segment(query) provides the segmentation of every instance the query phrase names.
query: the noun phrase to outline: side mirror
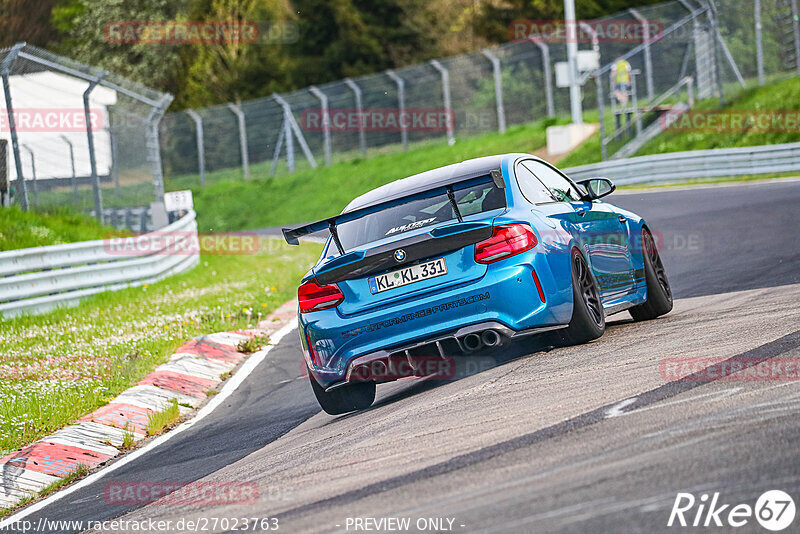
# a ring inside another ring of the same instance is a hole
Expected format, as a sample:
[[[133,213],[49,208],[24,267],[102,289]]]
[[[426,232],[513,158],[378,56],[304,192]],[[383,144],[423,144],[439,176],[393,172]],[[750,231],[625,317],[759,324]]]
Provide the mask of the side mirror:
[[[590,201],[604,197],[612,193],[616,188],[612,181],[607,178],[601,177],[591,178],[577,182],[581,186],[585,189],[586,193],[583,200]]]

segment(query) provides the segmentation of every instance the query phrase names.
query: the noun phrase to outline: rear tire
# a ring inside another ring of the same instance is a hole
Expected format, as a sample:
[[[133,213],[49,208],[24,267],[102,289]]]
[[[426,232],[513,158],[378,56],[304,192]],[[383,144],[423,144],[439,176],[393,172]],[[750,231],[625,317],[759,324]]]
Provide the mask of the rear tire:
[[[331,415],[339,415],[354,411],[363,410],[371,406],[374,401],[376,394],[376,385],[374,381],[359,382],[345,385],[328,392],[318,383],[309,370],[309,378],[313,391],[318,402],[324,411]]]
[[[672,295],[668,280],[654,240],[650,232],[645,227],[642,231],[642,249],[647,289],[647,300],[643,303],[628,310],[635,321],[642,321],[654,319],[671,311],[673,307]]]
[[[605,316],[596,282],[587,264],[582,255],[577,249],[573,249],[571,256],[572,284],[573,291],[573,314],[568,327],[561,331],[561,337],[566,344],[582,344],[601,337],[605,329]]]

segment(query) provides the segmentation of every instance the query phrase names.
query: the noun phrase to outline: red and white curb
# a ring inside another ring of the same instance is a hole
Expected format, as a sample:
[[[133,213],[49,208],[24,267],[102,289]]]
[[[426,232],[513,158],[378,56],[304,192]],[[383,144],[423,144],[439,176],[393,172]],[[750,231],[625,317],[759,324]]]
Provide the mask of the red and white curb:
[[[120,448],[127,433],[137,442],[145,438],[149,417],[169,407],[173,400],[177,400],[181,415],[186,415],[208,398],[208,392],[220,384],[223,375],[231,371],[248,356],[237,351],[238,344],[249,337],[268,336],[271,343],[276,343],[294,324],[297,303],[290,300],[260,323],[257,329],[210,334],[191,341],[179,348],[166,363],[158,367],[136,385],[123,392],[106,405],[66,427],[0,459],[0,508],[12,507],[26,497],[34,495],[49,485],[76,470],[79,465],[93,468],[121,454]],[[236,373],[234,384],[225,395],[230,394],[268,351],[269,347],[250,356],[257,356],[241,378]],[[207,409],[213,409],[218,403],[209,402],[199,414]]]

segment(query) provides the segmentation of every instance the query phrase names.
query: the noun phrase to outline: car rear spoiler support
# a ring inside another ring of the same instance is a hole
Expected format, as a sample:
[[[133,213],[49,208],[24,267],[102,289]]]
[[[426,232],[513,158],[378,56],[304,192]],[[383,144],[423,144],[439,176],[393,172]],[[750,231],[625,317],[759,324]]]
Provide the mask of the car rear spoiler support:
[[[286,242],[291,245],[299,245],[299,238],[317,232],[328,230],[340,254],[344,256],[345,252],[337,231],[337,225],[384,209],[389,205],[398,205],[410,202],[416,199],[446,194],[454,210],[459,222],[463,222],[463,218],[458,207],[455,197],[455,186],[467,183],[486,175],[484,170],[484,174],[458,179],[447,185],[440,185],[429,190],[415,193],[406,197],[379,204],[372,205],[333,217],[295,228],[283,228],[282,232]],[[498,189],[506,189],[501,170],[491,170],[490,174],[493,182]]]

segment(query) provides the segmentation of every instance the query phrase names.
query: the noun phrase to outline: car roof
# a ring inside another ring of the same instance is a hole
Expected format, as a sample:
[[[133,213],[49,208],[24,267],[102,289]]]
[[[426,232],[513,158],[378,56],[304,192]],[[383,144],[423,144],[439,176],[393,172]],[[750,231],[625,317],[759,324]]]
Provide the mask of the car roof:
[[[356,198],[349,203],[342,212],[343,214],[359,209],[400,198],[453,183],[455,178],[467,179],[487,174],[492,170],[500,169],[503,162],[508,159],[516,159],[520,157],[539,159],[529,154],[521,153],[512,153],[482,157],[468,160],[427,171],[391,182],[368,192]]]

